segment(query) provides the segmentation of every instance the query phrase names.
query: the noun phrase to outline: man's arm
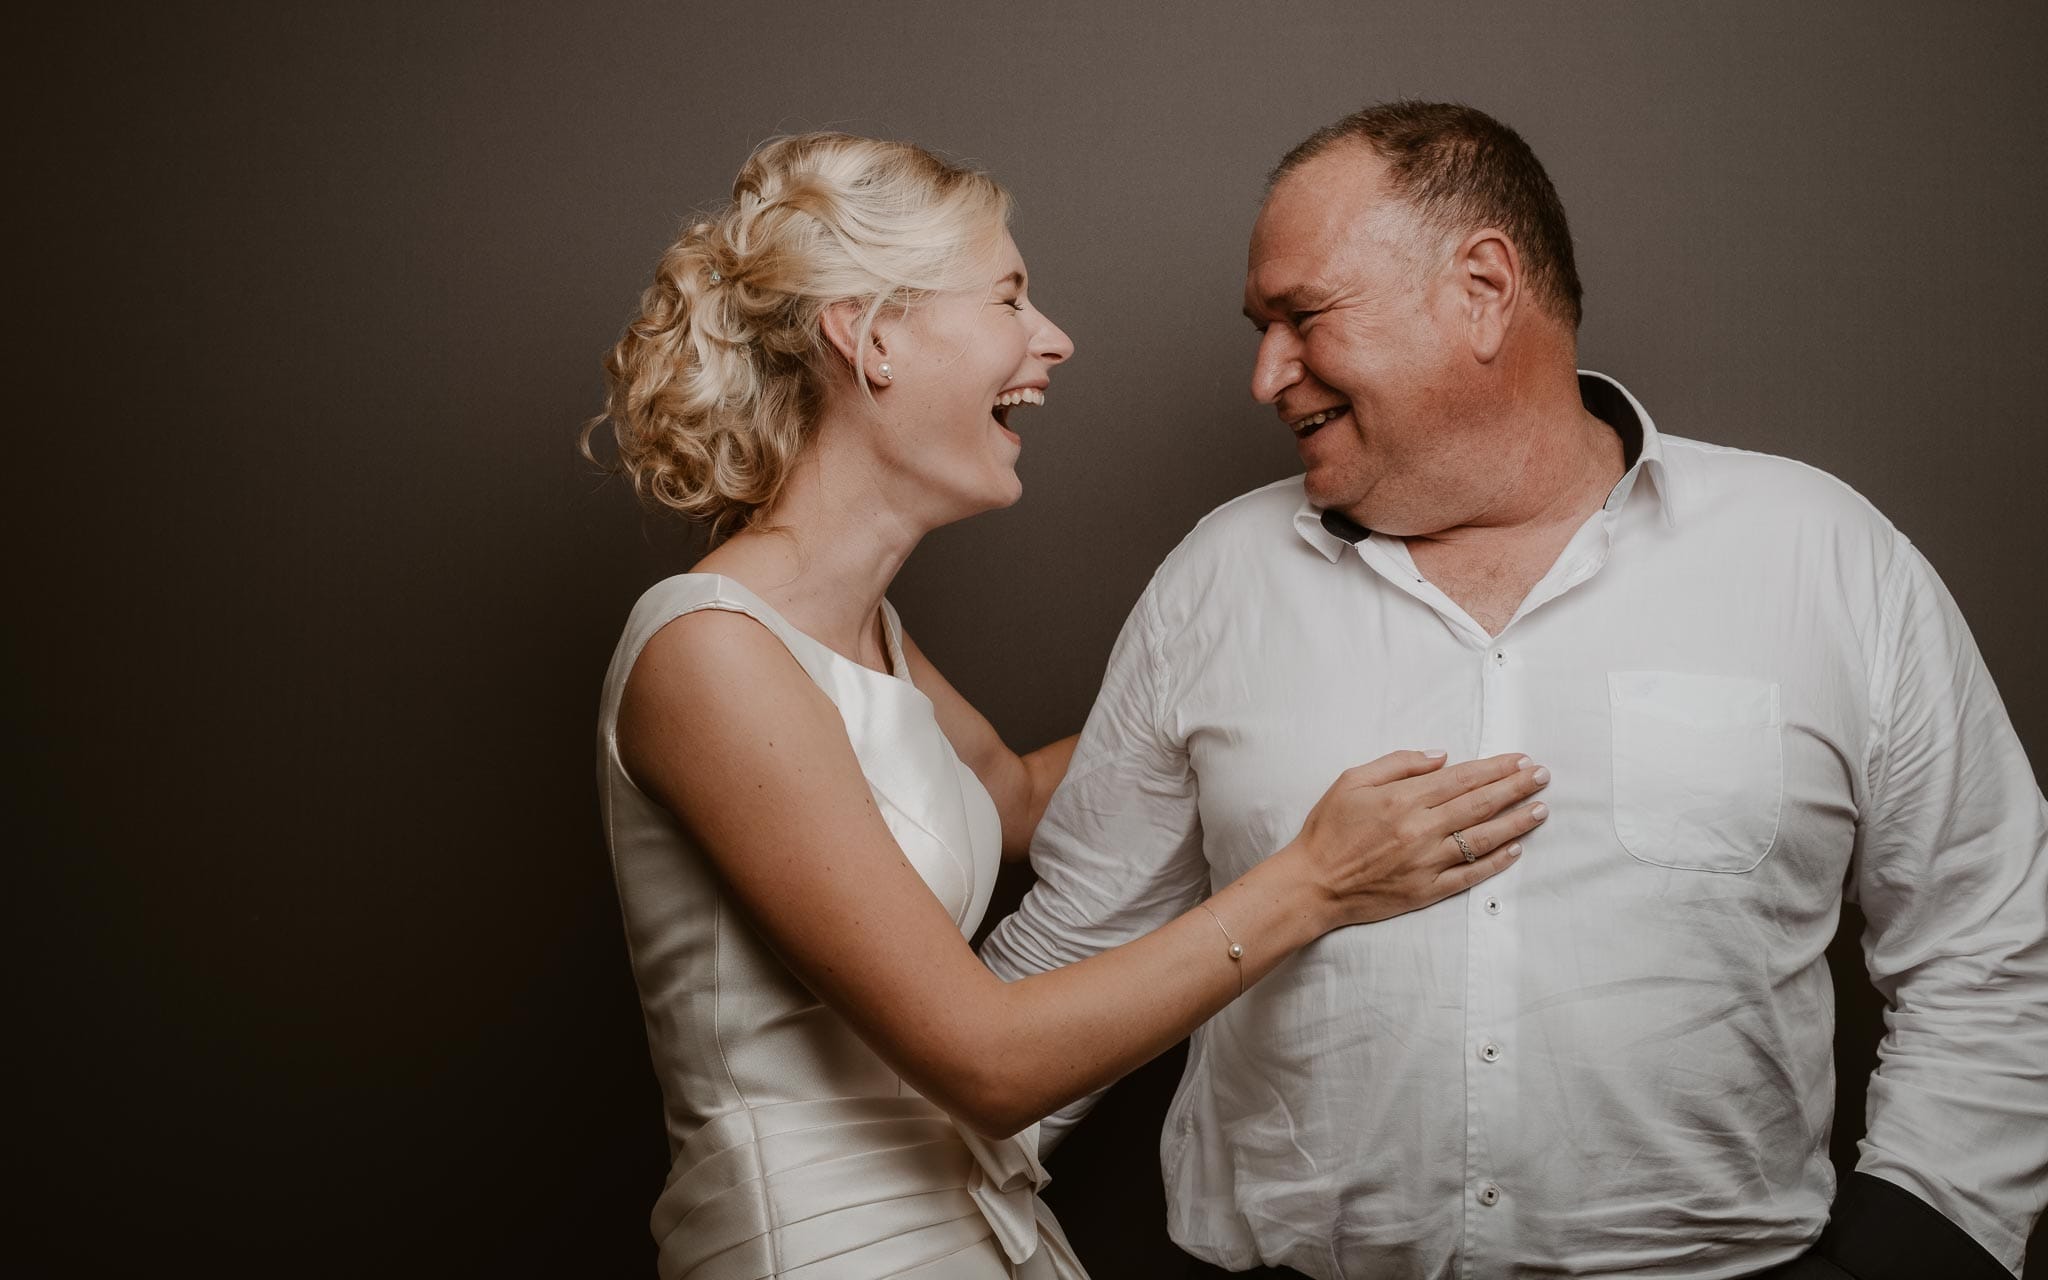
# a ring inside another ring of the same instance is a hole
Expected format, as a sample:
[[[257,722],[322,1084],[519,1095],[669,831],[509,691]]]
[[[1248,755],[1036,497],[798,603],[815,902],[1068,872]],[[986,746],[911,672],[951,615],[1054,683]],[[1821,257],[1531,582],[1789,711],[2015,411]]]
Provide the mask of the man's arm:
[[[980,948],[983,961],[1000,977],[1011,980],[1074,962],[1142,935],[1188,910],[1210,892],[1209,869],[1201,847],[1194,781],[1183,745],[1171,736],[1162,710],[1164,674],[1154,592],[1149,588],[1128,619],[1113,649],[1102,686],[1062,782],[1039,821],[1030,856],[1038,879],[1016,913],[1002,921]],[[1046,1119],[1039,1135],[1042,1149],[1050,1150],[1094,1103],[1091,1096]]]
[[[944,677],[905,631],[902,640],[915,685],[932,701],[936,717],[959,758],[975,773],[996,806],[1001,826],[1001,850],[1005,862],[1023,859],[1050,798],[1065,773],[1077,741],[1073,734],[1033,751],[1020,754],[1010,749],[987,721]]]
[[[1889,1003],[1857,1172],[1845,1181],[1817,1251],[1863,1280],[1998,1277],[2019,1270],[2027,1236],[2048,1195],[2048,807],[1976,647],[1953,601],[1919,552],[1900,537],[1887,582],[1882,643],[1872,687],[1873,751],[1868,764],[1869,798],[1847,887],[1870,921],[1862,943],[1871,978]]]

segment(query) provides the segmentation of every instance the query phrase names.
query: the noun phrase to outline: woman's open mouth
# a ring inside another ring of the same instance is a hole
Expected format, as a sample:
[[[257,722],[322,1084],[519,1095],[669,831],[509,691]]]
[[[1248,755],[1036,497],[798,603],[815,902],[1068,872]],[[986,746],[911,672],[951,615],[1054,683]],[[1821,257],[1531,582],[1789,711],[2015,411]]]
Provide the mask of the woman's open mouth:
[[[1016,439],[1016,434],[1009,430],[1008,423],[1012,410],[1021,405],[1042,406],[1045,402],[1045,395],[1040,387],[1019,387],[1004,391],[997,398],[990,416],[1006,434]]]

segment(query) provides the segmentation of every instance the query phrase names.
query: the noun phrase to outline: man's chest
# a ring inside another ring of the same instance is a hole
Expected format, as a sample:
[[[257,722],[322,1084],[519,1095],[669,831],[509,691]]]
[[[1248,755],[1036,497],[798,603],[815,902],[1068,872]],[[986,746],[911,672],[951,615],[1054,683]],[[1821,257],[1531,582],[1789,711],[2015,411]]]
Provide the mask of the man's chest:
[[[1409,543],[1408,550],[1419,573],[1491,635],[1500,634],[1532,591],[1546,576],[1570,540],[1570,530],[1562,530],[1511,549],[1457,549],[1419,541]]]
[[[1854,835],[1867,716],[1864,675],[1854,647],[1830,639],[1805,609],[1775,611],[1739,594],[1644,613],[1625,574],[1534,611],[1486,641],[1409,595],[1377,589],[1307,607],[1275,601],[1245,624],[1216,629],[1177,660],[1173,715],[1195,776],[1205,845],[1220,874],[1236,875],[1286,842],[1339,771],[1397,749],[1442,749],[1454,759],[1520,751],[1551,767],[1555,780],[1545,796],[1553,816],[1530,842],[1531,854],[1552,850],[1552,868],[1623,877],[1643,869],[1754,872],[1789,848],[1808,861],[1797,872],[1817,885],[1838,885]]]

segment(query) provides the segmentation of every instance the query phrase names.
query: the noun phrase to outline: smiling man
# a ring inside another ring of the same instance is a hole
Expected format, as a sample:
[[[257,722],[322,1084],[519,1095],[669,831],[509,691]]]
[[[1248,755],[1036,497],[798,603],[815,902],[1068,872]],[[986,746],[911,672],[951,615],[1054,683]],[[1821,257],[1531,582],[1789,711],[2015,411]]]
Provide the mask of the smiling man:
[[[1923,557],[1845,485],[1798,463],[1665,436],[1619,382],[1575,369],[1580,296],[1564,212],[1540,164],[1514,131],[1468,107],[1403,102],[1368,109],[1316,133],[1281,162],[1251,238],[1244,305],[1261,335],[1251,390],[1295,437],[1306,474],[1241,496],[1204,520],[1157,572],[1120,636],[1098,701],[1032,850],[1041,881],[983,951],[1005,977],[1068,963],[1156,927],[1290,839],[1331,771],[1404,745],[1474,756],[1519,749],[1552,764],[1551,815],[1518,867],[1470,895],[1312,945],[1197,1033],[1162,1145],[1171,1232],[1200,1276],[1227,1272],[1383,1279],[1532,1276],[1967,1278],[2017,1271],[2048,1173],[2048,808],[1960,615]],[[1845,894],[1863,906],[1870,976],[1892,1004],[1858,1172],[1839,1189],[1827,1154],[1833,1102],[1832,989],[1824,957]]]

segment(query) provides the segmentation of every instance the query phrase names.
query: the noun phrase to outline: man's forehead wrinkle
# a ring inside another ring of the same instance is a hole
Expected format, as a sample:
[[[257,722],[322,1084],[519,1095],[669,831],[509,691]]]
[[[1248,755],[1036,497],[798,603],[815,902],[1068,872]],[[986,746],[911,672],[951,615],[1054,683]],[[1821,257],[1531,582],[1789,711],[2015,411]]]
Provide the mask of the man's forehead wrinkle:
[[[1258,223],[1250,250],[1246,286],[1248,302],[1264,302],[1277,311],[1295,310],[1329,292],[1348,257],[1343,211],[1315,197],[1313,192],[1287,193],[1284,182],[1269,202]]]
[[[1404,201],[1387,193],[1379,172],[1383,162],[1369,151],[1347,148],[1316,158],[1284,177],[1272,190],[1255,228],[1247,293],[1255,286],[1274,293],[1292,286],[1313,284],[1325,293],[1370,266],[1375,259],[1391,258],[1413,264],[1424,256],[1415,213]],[[1273,280],[1266,270],[1292,259],[1298,268],[1273,273],[1286,278]]]
[[[1331,292],[1326,259],[1307,251],[1264,255],[1252,263],[1246,278],[1245,310],[1248,317],[1259,311],[1277,314],[1313,308]]]
[[[1264,310],[1271,314],[1324,309],[1335,303],[1359,302],[1370,291],[1373,261],[1391,258],[1407,263],[1416,257],[1415,247],[1403,233],[1381,221],[1360,221],[1349,228],[1350,233],[1324,237],[1284,252],[1268,252],[1253,260],[1246,281],[1246,311]]]

